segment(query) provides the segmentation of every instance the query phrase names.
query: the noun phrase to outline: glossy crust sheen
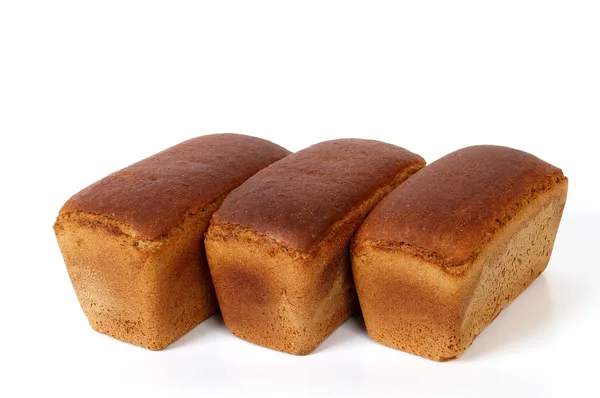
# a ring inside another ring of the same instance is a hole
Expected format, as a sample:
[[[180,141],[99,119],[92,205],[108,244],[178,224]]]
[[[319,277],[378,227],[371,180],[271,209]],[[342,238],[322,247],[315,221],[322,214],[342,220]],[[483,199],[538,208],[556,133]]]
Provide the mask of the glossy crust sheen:
[[[110,175],[84,189],[72,197],[61,209],[60,214],[83,212],[107,216],[117,221],[131,226],[142,239],[152,240],[158,238],[175,226],[179,225],[188,214],[196,212],[239,185],[256,172],[291,153],[282,147],[259,138],[237,134],[216,134],[194,138],[167,149]]]
[[[382,200],[360,228],[357,239],[376,241],[383,245],[392,245],[447,268],[463,265],[476,256],[480,249],[499,227],[510,220],[528,200],[540,192],[546,191],[565,178],[561,170],[526,152],[499,146],[472,146],[453,152],[424,168]]]
[[[422,167],[425,163],[421,157],[402,148],[373,140],[351,139],[341,139],[317,144],[289,156],[261,171],[229,195],[215,215],[214,222],[224,224],[240,225],[278,241],[291,248],[307,253],[327,235],[333,225],[348,214],[355,206],[371,197],[376,190],[392,181],[399,171],[411,166]]]

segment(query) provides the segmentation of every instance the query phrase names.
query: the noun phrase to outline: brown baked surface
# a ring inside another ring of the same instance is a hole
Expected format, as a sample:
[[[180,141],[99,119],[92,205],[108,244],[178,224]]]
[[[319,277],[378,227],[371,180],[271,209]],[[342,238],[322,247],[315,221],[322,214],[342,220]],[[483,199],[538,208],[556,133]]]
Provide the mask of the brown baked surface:
[[[129,343],[155,350],[164,348],[214,313],[218,307],[206,259],[203,238],[213,214],[229,192],[255,172],[289,154],[287,150],[266,140],[235,134],[220,134],[195,138],[175,146],[110,175],[73,196],[62,208],[53,227],[72,283],[81,306],[93,329]]]
[[[354,232],[377,202],[395,187],[425,165],[424,160],[418,156],[395,146],[374,141],[352,139],[323,142],[296,153],[263,170],[230,194],[213,218],[205,240],[208,263],[225,324],[238,337],[269,348],[300,355],[310,353],[358,308],[351,271],[348,246]]]
[[[239,185],[256,172],[289,154],[286,149],[262,139],[244,135],[227,133],[202,136],[188,140],[113,173],[79,192],[66,202],[59,215],[76,212],[83,212],[107,216],[117,221],[131,226],[141,238],[148,240],[157,239],[174,227],[180,224],[187,215],[195,213]]]
[[[458,357],[469,347],[482,330],[544,271],[549,262],[565,202],[568,184],[564,181],[537,196],[494,234],[479,256],[459,275],[453,275],[437,265],[401,250],[391,250],[375,245],[370,241],[356,241],[353,247],[352,268],[361,307],[368,333],[375,340],[387,346],[439,361],[444,361]]]
[[[145,241],[110,227],[105,218],[87,213],[76,213],[56,221],[54,228],[68,273],[81,307],[93,329],[123,341],[154,350],[163,349],[216,312],[218,307],[206,260],[202,237],[208,226],[210,217],[219,205],[219,200],[186,219],[183,224],[171,230],[167,238],[156,241]]]
[[[358,239],[376,241],[381,245],[399,248],[437,264],[449,268],[461,265],[474,257],[497,229],[507,222],[529,201],[539,193],[547,191],[565,178],[561,170],[528,153],[507,147],[495,146],[472,146],[453,152],[434,162],[420,171],[384,198],[375,208],[360,229]]]
[[[214,223],[240,225],[278,241],[290,248],[305,252],[309,251],[328,234],[333,225],[344,217],[358,204],[368,199],[381,187],[391,182],[399,171],[411,167],[421,168],[425,163],[421,157],[402,148],[373,140],[353,139],[342,139],[319,143],[289,156],[257,173],[228,196],[214,216]]]
[[[487,325],[544,271],[549,261],[567,197],[568,181],[559,169],[527,153],[505,147],[477,146],[456,151],[424,168],[389,194],[372,211],[353,238],[351,251],[353,275],[368,334],[375,340],[385,345],[439,361],[444,361],[460,356]]]

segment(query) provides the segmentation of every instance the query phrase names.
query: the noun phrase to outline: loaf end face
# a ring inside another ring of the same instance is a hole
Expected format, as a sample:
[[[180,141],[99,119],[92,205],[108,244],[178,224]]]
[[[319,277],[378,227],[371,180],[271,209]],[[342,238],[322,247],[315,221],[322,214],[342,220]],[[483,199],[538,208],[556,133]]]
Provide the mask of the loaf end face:
[[[362,238],[354,242],[352,257],[353,273],[361,306],[368,332],[373,339],[385,345],[438,361],[445,361],[460,356],[471,344],[477,335],[511,302],[542,273],[548,263],[566,200],[568,182],[564,181],[539,195],[498,231],[475,262],[458,274],[454,274],[434,263],[401,250],[383,247]]]
[[[460,349],[460,331],[462,307],[468,284],[462,279],[445,273],[437,266],[417,257],[401,252],[382,250],[366,241],[353,247],[352,262],[353,273],[361,308],[368,334],[376,341],[387,346],[436,360],[442,360],[456,357]]]
[[[310,353],[356,310],[357,302],[349,269],[348,258],[325,256],[319,260],[286,248],[273,241],[246,230],[232,229],[213,224],[210,228],[205,242],[210,269],[224,322],[233,334],[249,342],[290,354],[303,355]]]
[[[200,238],[208,225],[208,215],[202,214],[187,219],[181,227],[157,241],[146,241],[126,232],[132,232],[131,227],[115,224],[113,220],[91,214],[81,213],[59,216],[54,229],[71,280],[81,306],[91,325],[95,330],[126,342],[154,350],[163,349],[193,328],[217,310],[217,304],[205,259],[204,248]]]

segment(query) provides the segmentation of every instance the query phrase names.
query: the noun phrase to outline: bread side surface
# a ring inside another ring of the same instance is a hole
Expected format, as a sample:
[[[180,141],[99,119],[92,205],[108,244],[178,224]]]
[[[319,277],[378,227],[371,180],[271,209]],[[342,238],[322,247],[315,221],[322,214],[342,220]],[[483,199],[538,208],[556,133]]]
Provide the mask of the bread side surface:
[[[378,141],[355,139],[341,139],[317,144],[295,153],[262,170],[230,194],[214,217],[216,222],[245,226],[260,234],[269,236],[287,246],[305,252],[310,251],[327,235],[334,224],[342,219],[356,206],[372,197],[378,189],[391,183],[399,171],[413,168],[420,169],[425,163],[421,157],[402,148]]]
[[[392,192],[376,207],[359,230],[360,239],[366,239],[410,253],[437,264],[452,272],[460,273],[466,265],[472,262],[494,233],[539,194],[566,180],[561,170],[528,153],[511,148],[496,146],[473,146],[456,151],[432,163]]]
[[[325,234],[320,234],[317,244],[307,244],[313,239],[305,239],[305,227],[313,216],[316,223],[323,222],[324,209],[303,215],[307,218],[297,223],[269,223],[271,217],[294,205],[302,206],[306,200],[305,210],[314,206],[313,190],[300,182],[298,172],[292,174],[297,176],[295,198],[291,198],[286,206],[283,202],[284,195],[274,200],[279,210],[267,211],[265,225],[276,226],[275,233],[266,233],[270,228],[255,230],[256,217],[247,225],[230,222],[229,214],[219,218],[218,211],[211,223],[205,242],[209,265],[224,321],[229,329],[237,336],[254,343],[285,352],[301,355],[310,353],[358,308],[350,267],[348,244],[353,233],[376,203],[392,189],[422,167],[424,162],[415,156],[416,161],[398,166],[394,175],[371,192],[368,197],[356,203],[339,219],[332,224],[327,221],[328,229]],[[331,184],[337,195],[344,196],[344,187],[355,190],[361,187]],[[250,195],[245,208],[260,211],[254,195]],[[281,173],[282,181],[289,181],[287,174]],[[270,180],[274,174],[267,173],[262,176]],[[242,186],[236,193],[249,191]],[[270,192],[274,199],[278,197],[276,192]],[[255,181],[252,186],[263,186]],[[290,232],[283,231],[284,225]],[[241,203],[237,197],[234,203]]]
[[[388,346],[438,361],[444,361],[458,357],[468,348],[479,333],[509,304],[544,271],[549,261],[566,198],[567,186],[566,181],[539,196],[498,231],[476,260],[466,271],[459,275],[448,273],[438,265],[403,251],[386,249],[367,240],[356,241],[352,253],[352,268],[362,311],[369,335],[375,340]]]
[[[73,196],[60,210],[54,229],[70,277],[83,310],[94,329],[124,341],[155,350],[164,348],[217,310],[217,304],[206,260],[203,241],[210,219],[229,191],[260,169],[288,154],[287,150],[262,139],[234,134],[220,134],[192,139],[110,175]]]
[[[213,134],[194,138],[174,146],[109,175],[79,192],[67,201],[60,211],[60,215],[77,212],[81,212],[107,216],[124,225],[140,237],[147,240],[157,239],[174,227],[180,225],[187,216],[210,204],[227,192],[238,186],[255,173],[274,162],[290,154],[287,150],[273,143],[259,138],[237,134]]]

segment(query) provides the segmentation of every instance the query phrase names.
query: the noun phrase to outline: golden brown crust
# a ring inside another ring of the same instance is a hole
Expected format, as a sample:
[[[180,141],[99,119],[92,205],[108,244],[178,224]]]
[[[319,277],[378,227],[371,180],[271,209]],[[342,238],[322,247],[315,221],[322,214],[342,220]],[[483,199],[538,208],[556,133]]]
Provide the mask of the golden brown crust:
[[[102,217],[81,212],[59,219],[53,227],[72,283],[82,309],[95,330],[129,343],[156,350],[164,348],[214,313],[218,308],[206,261],[203,241],[199,238],[207,228],[210,217],[219,205],[219,201],[208,206],[205,210],[186,218],[183,224],[171,230],[169,237],[158,241],[144,241],[125,233],[110,220],[106,220]]]
[[[276,172],[267,172],[237,189],[232,195],[238,196],[222,213],[215,213],[205,240],[208,261],[224,321],[234,334],[248,341],[292,354],[306,354],[312,351],[357,309],[357,303],[350,267],[348,245],[352,235],[368,213],[379,200],[423,166],[425,162],[416,155],[410,155],[411,160],[405,161],[405,150],[393,151],[386,144],[357,140],[344,140],[333,143],[324,143],[308,151],[301,151],[284,168],[272,167]],[[378,176],[376,170],[370,181],[361,174],[359,166],[367,153],[371,156],[365,172],[376,166],[378,159],[384,171]],[[333,164],[320,168],[325,172],[317,177],[308,171],[318,169],[327,156]],[[235,209],[259,213],[248,217],[230,213]],[[302,206],[304,211],[288,216],[285,212],[295,212],[295,206]],[[309,233],[304,229],[312,222],[319,225]],[[260,195],[260,190],[266,186],[272,188],[268,195]],[[351,162],[351,153],[363,153],[359,158]],[[396,152],[397,160],[387,158],[388,154]],[[295,190],[288,190],[283,181],[293,185]],[[360,149],[359,142],[367,142],[366,149]],[[383,180],[381,175],[387,176],[392,167],[394,172]],[[285,194],[277,197],[279,186]],[[348,203],[348,198],[354,198],[358,202]],[[265,178],[268,184],[256,181]],[[271,208],[261,211],[263,205]],[[377,186],[373,186],[373,181],[379,181]],[[377,155],[382,152],[383,160]],[[338,156],[335,151],[343,152]]]
[[[461,355],[471,344],[475,338],[498,314],[505,307],[539,276],[548,264],[567,195],[568,184],[566,180],[535,197],[508,222],[502,225],[483,248],[480,256],[459,275],[452,274],[432,262],[404,251],[380,247],[367,240],[356,241],[352,255],[352,268],[358,294],[368,333],[375,340],[385,345],[439,361],[444,361]]]
[[[60,218],[70,213],[83,212],[104,216],[131,227],[141,238],[149,240],[157,239],[174,227],[181,224],[186,216],[197,212],[237,186],[266,166],[288,155],[289,151],[273,143],[259,138],[236,134],[216,134],[194,138],[167,149],[112,174],[82,190],[67,201],[60,212]]]
[[[196,138],[178,145],[104,178],[71,198],[60,212],[54,228],[71,280],[82,308],[93,328],[121,340],[155,350],[164,348],[216,311],[217,303],[205,256],[203,237],[213,214],[229,191],[256,171],[288,154],[286,150],[265,140],[233,134],[223,134]]]
[[[229,195],[215,214],[214,220],[219,223],[245,226],[258,233],[271,237],[288,247],[307,252],[314,248],[330,231],[334,224],[351,211],[353,207],[371,197],[377,189],[390,183],[401,170],[412,167],[418,169],[424,166],[424,160],[419,156],[396,146],[376,141],[355,139],[342,139],[319,143],[296,153],[262,170]]]
[[[232,333],[241,338],[259,345],[293,354],[302,355],[310,353],[330,334],[358,308],[346,251],[338,249],[345,246],[348,236],[344,233],[338,235],[332,246],[317,257],[309,259],[304,256],[291,256],[277,243],[270,242],[248,231],[238,239],[224,239],[211,233],[206,240],[206,248],[210,269],[224,322]]]
[[[391,193],[379,203],[358,231],[355,241],[370,241],[382,249],[401,250],[441,266],[449,272],[456,274],[463,272],[500,227],[505,224],[541,192],[546,192],[565,179],[561,170],[528,153],[506,147],[494,146],[473,146],[456,151],[442,158],[420,171]]]

